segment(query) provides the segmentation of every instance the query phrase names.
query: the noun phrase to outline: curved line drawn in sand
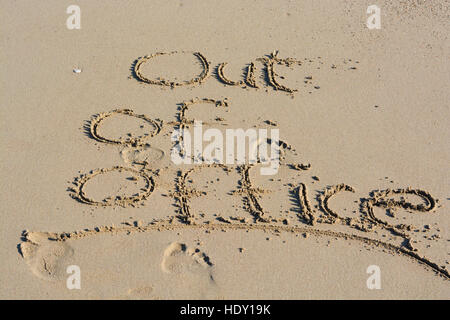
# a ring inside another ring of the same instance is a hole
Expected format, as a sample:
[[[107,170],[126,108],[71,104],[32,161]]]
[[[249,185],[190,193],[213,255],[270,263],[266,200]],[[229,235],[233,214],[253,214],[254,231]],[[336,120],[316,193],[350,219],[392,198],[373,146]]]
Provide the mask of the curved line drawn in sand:
[[[219,80],[223,82],[224,84],[232,86],[240,86],[244,88],[248,86],[254,88],[258,89],[259,88],[256,82],[255,71],[256,73],[256,67],[254,63],[252,61],[247,67],[246,72],[244,80],[234,81],[225,76],[224,71],[225,66],[229,63],[223,62],[218,65],[216,71],[217,76]]]
[[[410,236],[405,233],[412,230],[412,226],[404,224],[392,225],[387,222],[380,219],[375,216],[373,208],[375,206],[387,209],[388,210],[394,210],[398,208],[402,208],[408,210],[422,212],[431,212],[436,208],[436,204],[438,200],[433,198],[426,190],[408,188],[395,190],[389,189],[373,193],[373,197],[364,201],[361,205],[367,215],[369,220],[378,225],[380,225],[384,228],[405,239],[405,245],[414,251],[418,251],[412,245]],[[403,200],[397,201],[388,197],[398,195],[407,195],[407,194],[419,196],[427,204],[425,205],[421,204],[415,205]]]
[[[156,121],[151,119],[144,115],[139,115],[134,113],[133,110],[127,109],[117,109],[112,111],[108,112],[101,113],[92,118],[90,122],[89,131],[92,138],[100,142],[105,143],[120,145],[129,145],[135,147],[140,146],[144,144],[146,140],[158,134],[161,130],[161,125]],[[104,120],[114,115],[118,115],[119,114],[134,117],[141,119],[152,125],[155,128],[153,132],[142,137],[132,138],[125,140],[121,139],[117,140],[112,139],[101,136],[98,131],[101,124]]]
[[[196,84],[200,84],[205,81],[209,74],[210,67],[208,62],[204,55],[199,52],[173,51],[171,52],[160,52],[145,56],[138,59],[135,63],[133,68],[134,74],[137,79],[145,83],[156,85],[165,86],[169,86],[173,88],[179,86],[189,85]],[[200,62],[202,66],[203,70],[200,75],[189,80],[186,80],[182,82],[177,82],[171,81],[164,79],[153,80],[146,77],[142,74],[141,69],[142,65],[150,60],[155,57],[165,55],[182,54],[186,54],[188,53],[193,54]]]
[[[143,170],[136,170],[131,168],[116,166],[108,169],[104,168],[91,171],[89,174],[82,175],[72,183],[76,186],[69,189],[73,198],[83,203],[96,206],[112,206],[116,205],[124,207],[127,206],[135,206],[142,205],[144,200],[148,198],[154,190],[155,184],[153,177]],[[94,177],[99,175],[106,174],[117,170],[119,172],[126,171],[133,174],[133,178],[137,180],[137,177],[143,178],[146,184],[139,193],[133,196],[124,196],[108,197],[99,201],[89,198],[85,193],[84,188],[88,181]]]
[[[450,274],[446,269],[441,267],[427,258],[407,248],[395,245],[378,240],[353,234],[350,234],[328,230],[322,230],[309,227],[273,225],[260,223],[262,224],[235,223],[235,222],[215,224],[175,224],[172,220],[168,221],[151,222],[146,225],[131,225],[125,222],[123,227],[107,226],[96,227],[92,229],[85,229],[77,231],[57,233],[46,232],[48,233],[38,232],[39,235],[43,235],[50,241],[63,242],[70,241],[107,233],[112,234],[118,234],[123,233],[130,234],[134,232],[145,232],[168,231],[183,229],[197,229],[210,232],[213,231],[236,230],[260,230],[277,234],[284,232],[299,234],[308,234],[318,236],[324,236],[340,238],[347,240],[357,241],[371,246],[387,250],[392,253],[395,253],[410,258],[433,271],[447,280],[450,280]],[[29,239],[34,237],[35,232],[24,232],[23,239],[25,244],[29,243]]]
[[[315,218],[308,199],[308,193],[306,185],[304,183],[300,183],[300,185],[296,188],[294,193],[297,197],[298,201],[298,205],[300,206],[300,212],[298,213],[298,217],[307,224],[311,225],[312,227],[314,224]]]
[[[329,207],[329,202],[332,197],[336,196],[339,192],[345,191],[355,193],[355,189],[352,187],[342,183],[337,185],[327,187],[325,190],[318,195],[318,200],[320,209],[326,214],[326,218],[318,218],[316,222],[332,224],[338,222],[364,232],[369,232],[373,230],[377,225],[377,223],[370,220],[367,216],[365,212],[361,210],[362,215],[358,218],[359,217],[342,217],[336,212]],[[396,234],[403,237],[404,237],[404,234]]]
[[[339,184],[326,189],[322,196],[320,198],[320,203],[323,210],[325,212],[330,216],[332,217],[332,219],[333,223],[336,219],[345,220],[345,219],[341,217],[335,212],[331,209],[329,207],[328,202],[332,196],[333,196],[339,192],[344,191],[346,191],[354,193],[355,191],[352,187],[344,184]]]
[[[436,205],[436,200],[426,191],[418,189],[413,189],[409,187],[405,189],[398,189],[396,190],[388,189],[374,193],[374,196],[367,201],[368,207],[367,206],[369,217],[375,221],[382,224],[387,225],[387,223],[375,217],[373,210],[373,206],[376,206],[389,209],[392,208],[402,208],[408,210],[412,210],[422,212],[429,212],[435,209]],[[400,195],[407,195],[405,194],[417,195],[425,201],[426,205],[421,204],[415,205],[405,201],[405,200],[396,201],[388,198],[389,196]]]
[[[217,75],[221,81],[228,85],[235,86],[241,86],[245,85],[244,81],[242,80],[236,82],[229,79],[224,75],[224,70],[223,72],[224,67],[229,63],[225,62],[220,64],[219,64],[217,68]]]
[[[287,62],[292,60],[292,65],[295,60],[291,58],[283,59],[278,58],[278,51],[275,51],[267,57],[260,58],[257,60],[264,63],[266,69],[266,73],[269,83],[275,90],[284,91],[291,94],[299,90],[289,88],[279,83],[276,79],[276,73],[274,69],[274,64],[277,63],[291,65]]]

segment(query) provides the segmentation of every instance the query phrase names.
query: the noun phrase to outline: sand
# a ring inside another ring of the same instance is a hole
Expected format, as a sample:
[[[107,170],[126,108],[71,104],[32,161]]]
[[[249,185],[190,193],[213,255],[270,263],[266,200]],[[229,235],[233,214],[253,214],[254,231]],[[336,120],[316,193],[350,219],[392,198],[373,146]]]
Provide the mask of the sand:
[[[450,299],[449,250],[450,161],[449,100],[449,3],[445,1],[380,1],[382,29],[369,30],[366,25],[368,1],[170,1],[76,1],[81,10],[81,30],[68,30],[66,9],[72,2],[51,0],[34,7],[31,1],[0,1],[1,57],[1,163],[0,299]],[[173,164],[170,151],[177,145],[170,139],[175,128],[193,131],[195,122],[201,120],[205,129],[279,129],[281,158],[277,175],[261,175],[262,164]],[[380,267],[381,289],[368,289],[370,265]],[[80,289],[68,289],[67,282],[73,265],[81,271]]]

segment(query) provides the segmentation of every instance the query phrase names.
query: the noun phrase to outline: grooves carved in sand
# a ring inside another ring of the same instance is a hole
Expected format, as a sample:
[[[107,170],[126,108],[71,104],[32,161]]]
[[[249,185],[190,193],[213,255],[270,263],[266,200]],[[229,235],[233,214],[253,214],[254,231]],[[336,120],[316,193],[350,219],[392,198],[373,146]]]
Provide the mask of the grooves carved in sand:
[[[183,101],[179,107],[179,111],[176,116],[178,121],[168,122],[169,125],[174,125],[174,129],[179,130],[179,132],[184,132],[184,130],[189,127],[189,125],[194,123],[194,119],[188,119],[186,113],[193,105],[205,103],[214,105],[216,107],[228,107],[228,99],[226,98],[222,100],[218,100],[210,98],[194,98],[187,101]],[[180,134],[178,137],[179,142],[175,142],[175,149],[179,143],[179,152],[180,156],[184,156],[183,141],[183,134]],[[196,155],[192,155],[190,160],[194,160],[195,156]]]
[[[134,74],[136,78],[145,83],[157,85],[174,87],[195,84],[200,84],[208,77],[210,69],[209,63],[203,55],[199,52],[187,52],[183,51],[179,52],[178,51],[174,51],[168,53],[160,52],[145,56],[138,59],[135,63],[133,68]],[[141,69],[143,64],[158,56],[166,55],[181,54],[185,54],[190,53],[194,55],[200,62],[202,66],[203,70],[200,75],[189,80],[181,82],[176,82],[164,79],[153,80],[148,78],[142,74]]]
[[[132,67],[132,71],[136,79],[142,82],[155,85],[175,87],[203,83],[209,75],[210,68],[210,64],[204,55],[198,52],[175,51],[171,52],[159,52],[139,58],[134,63]],[[143,65],[153,58],[164,55],[184,54],[189,53],[197,57],[201,63],[203,70],[200,75],[189,80],[180,82],[176,82],[164,79],[150,79],[144,76],[141,69]],[[293,89],[283,85],[278,82],[277,77],[283,78],[276,73],[275,69],[275,65],[283,65],[288,67],[295,66],[302,66],[303,62],[295,58],[279,58],[279,50],[275,50],[270,54],[254,60],[263,64],[265,73],[265,84],[272,87],[275,90],[285,92],[292,96],[299,89]],[[231,86],[259,88],[257,84],[255,75],[256,67],[254,62],[248,63],[246,74],[243,80],[234,81],[225,76],[224,69],[228,62],[223,62],[218,65],[216,69],[216,73],[218,80],[227,85]],[[305,84],[312,84],[312,76],[306,76]],[[305,62],[313,63],[313,60],[305,58]],[[356,70],[356,66],[350,66],[348,70]],[[352,62],[352,59],[346,59],[344,63]],[[336,69],[336,65],[332,63],[331,68]],[[319,90],[320,86],[315,85],[314,88]],[[324,64],[320,60],[318,64]],[[359,64],[359,61],[354,62]]]
[[[197,222],[189,204],[189,198],[203,194],[186,186],[186,178],[201,166],[185,171],[180,171],[176,180],[175,191],[171,195],[175,200],[179,208],[179,219],[181,223],[174,223],[173,218],[166,221],[151,222],[146,225],[139,223],[119,227],[105,226],[77,231],[57,233],[37,232],[24,232],[20,250],[24,258],[34,272],[42,277],[56,278],[62,273],[60,261],[69,258],[73,251],[66,242],[105,233],[115,234],[125,232],[149,232],[192,228],[210,231],[217,230],[261,230],[272,232],[308,233],[313,235],[336,237],[359,242],[382,248],[415,260],[441,275],[446,279],[450,278],[448,271],[417,252],[405,231],[409,231],[408,226],[402,225],[393,226],[375,216],[373,206],[389,209],[401,208],[421,212],[431,212],[436,206],[436,201],[427,191],[416,189],[387,190],[376,193],[361,205],[362,216],[360,220],[342,217],[328,206],[330,199],[341,191],[355,192],[352,187],[342,184],[327,188],[319,198],[319,205],[326,217],[321,219],[310,206],[306,184],[300,183],[294,189],[300,211],[298,215],[299,220],[311,226],[281,226],[270,224],[258,199],[266,190],[254,187],[249,175],[250,165],[243,165],[237,169],[242,177],[235,193],[243,195],[247,211],[254,217],[254,223],[248,223],[244,220],[237,219],[232,222],[209,224]],[[96,206],[138,206],[149,197],[156,187],[152,176],[157,173],[147,168],[147,162],[141,170],[118,166],[107,169],[97,169],[74,180],[75,187],[70,188],[71,196],[83,203]],[[90,136],[99,142],[136,148],[141,147],[152,137],[158,134],[162,129],[162,124],[143,115],[138,115],[129,109],[118,109],[110,112],[101,113],[92,119],[89,128]],[[93,199],[85,194],[84,188],[91,178],[114,171],[128,171],[137,179],[144,179],[146,186],[136,196],[119,196],[98,200]],[[143,137],[124,139],[113,139],[102,136],[99,131],[102,121],[114,115],[126,115],[146,121],[155,129]],[[201,84],[209,76],[210,65],[205,56],[198,52],[191,52],[201,63],[203,70],[199,75],[189,80],[178,82],[162,79],[151,79],[142,74],[142,66],[156,57],[164,55],[183,54],[188,52],[173,51],[168,53],[161,52],[139,58],[133,66],[133,73],[139,81],[150,84],[173,87],[196,84]],[[354,234],[311,228],[318,223],[334,223],[338,221],[362,231],[370,232],[374,226],[380,226],[405,239],[405,243],[400,246]],[[206,267],[211,266],[208,256],[197,252],[190,252],[184,244],[173,243],[166,249],[161,266],[164,272],[172,272],[177,270],[177,258],[189,259],[193,263]],[[276,90],[292,94],[298,90],[284,86],[278,82],[274,65],[302,65],[301,61],[291,58],[280,59],[277,50],[270,55],[256,60],[264,64],[268,83]],[[220,64],[217,69],[218,78],[228,85],[258,88],[255,77],[255,63],[248,64],[245,80],[234,81],[227,78],[224,73],[225,63]],[[194,122],[186,118],[186,113],[191,105],[199,103],[210,103],[216,106],[227,107],[228,101],[205,98],[182,102],[177,122],[169,123],[184,128]],[[415,205],[405,201],[396,201],[390,197],[400,194],[409,194],[421,197],[427,203]],[[311,165],[289,164],[291,168],[297,170],[308,170]],[[279,141],[283,151],[293,149],[287,143]],[[232,169],[223,165],[206,165],[222,167],[225,171]]]
[[[344,184],[340,184],[326,189],[321,198],[321,206],[324,212],[325,212],[331,216],[333,220],[333,222],[337,219],[343,219],[335,212],[329,208],[328,202],[332,196],[333,196],[337,193],[343,191],[355,192],[355,190],[350,186]]]
[[[365,244],[384,249],[389,251],[412,259],[440,275],[445,279],[450,280],[450,275],[448,271],[434,263],[427,258],[407,248],[395,245],[378,240],[353,234],[350,234],[328,230],[320,230],[309,227],[291,226],[282,226],[265,224],[232,223],[210,224],[174,224],[172,220],[169,221],[151,222],[146,225],[132,225],[125,223],[126,225],[121,227],[109,226],[96,227],[93,229],[86,229],[77,231],[57,233],[46,232],[48,233],[38,232],[44,235],[50,241],[62,242],[71,241],[97,235],[106,233],[115,234],[124,233],[129,234],[135,232],[145,232],[168,231],[183,229],[198,229],[208,231],[239,230],[260,230],[277,233],[283,232],[287,232],[299,234],[307,234],[340,238],[347,240],[357,241]],[[34,236],[35,232],[24,232],[24,238],[27,239]],[[29,240],[25,240],[26,245]]]
[[[199,224],[194,213],[190,207],[190,198],[205,194],[186,186],[186,181],[190,174],[204,167],[218,167],[229,173],[233,168],[219,164],[203,164],[184,171],[179,171],[175,186],[175,192],[170,194],[174,199],[179,210],[178,215],[181,225],[175,225],[173,219],[156,223],[150,223],[147,227],[135,226],[119,228],[114,227],[99,227],[89,230],[57,234],[53,240],[64,240],[73,239],[104,232],[114,232],[140,230],[167,230],[171,228],[202,228],[207,230],[226,229],[266,230],[270,231],[307,232],[318,235],[330,235],[348,239],[361,241],[365,243],[383,247],[410,257],[430,267],[435,271],[448,278],[448,273],[446,269],[438,266],[425,257],[418,255],[417,250],[412,247],[411,240],[405,231],[409,231],[412,227],[405,225],[393,226],[375,216],[373,210],[374,206],[389,209],[401,208],[421,212],[429,212],[436,208],[436,200],[426,191],[412,188],[393,190],[388,189],[374,193],[372,197],[363,201],[361,205],[361,218],[342,217],[329,206],[330,199],[342,191],[356,192],[351,186],[340,184],[326,188],[318,199],[320,209],[325,213],[325,217],[319,217],[309,202],[307,188],[304,183],[299,183],[293,190],[299,209],[298,217],[301,222],[313,226],[318,223],[334,224],[338,222],[364,232],[370,232],[376,227],[380,227],[390,231],[395,235],[401,237],[405,240],[400,247],[377,240],[351,234],[297,227],[282,227],[270,224],[271,220],[267,218],[259,199],[266,191],[254,186],[250,178],[249,172],[253,165],[242,165],[236,168],[241,178],[234,193],[242,196],[246,209],[254,220],[252,224],[247,223],[246,219],[232,219],[241,223],[233,223],[229,220],[219,220],[227,224]],[[84,203],[99,206],[127,205],[136,206],[143,203],[151,194],[156,186],[152,176],[158,174],[145,166],[140,170],[118,166],[108,169],[99,169],[74,180],[75,188],[70,189],[72,197]],[[139,194],[131,197],[120,197],[98,200],[92,199],[85,194],[83,188],[90,179],[98,175],[117,170],[131,172],[135,177],[144,179],[146,185]],[[111,144],[125,144],[129,147],[138,148],[144,144],[142,140],[125,141],[108,139],[100,136],[96,130],[103,119],[115,113],[121,113],[131,116],[136,116],[131,110],[124,110],[101,114],[91,122],[91,135],[95,140]],[[199,103],[209,103],[215,106],[228,107],[228,100],[218,100],[207,98],[196,98],[182,103],[178,115],[178,121],[170,124],[182,127],[189,126],[193,121],[186,118],[186,113],[190,106]],[[420,197],[426,204],[412,204],[403,200],[393,200],[394,195],[408,194]],[[294,151],[293,147],[283,141],[279,141],[282,162],[287,151]],[[150,136],[156,135],[163,127],[142,114],[137,118],[143,119],[154,125],[155,130]],[[310,170],[311,164],[283,164],[294,170]],[[34,233],[29,233],[30,237],[26,237],[23,246],[24,253],[35,245],[31,240]],[[276,54],[272,59],[276,62]]]
[[[117,166],[107,169],[105,168],[93,170],[88,174],[82,175],[74,180],[73,184],[75,187],[69,188],[70,194],[73,198],[83,203],[96,206],[112,206],[116,205],[124,207],[127,206],[135,206],[142,205],[144,200],[146,200],[154,190],[155,186],[155,183],[152,176],[147,172],[143,170],[138,170],[130,168]],[[131,196],[122,196],[110,197],[100,200],[93,199],[86,195],[84,188],[90,179],[96,176],[109,173],[115,171],[121,172],[125,171],[133,174],[133,179],[138,179],[138,177],[144,179],[145,183],[145,187],[138,194]]]
[[[282,59],[278,58],[278,51],[275,51],[272,53],[267,57],[260,58],[257,60],[263,62],[266,68],[266,71],[268,79],[270,84],[275,90],[284,91],[290,94],[294,93],[295,92],[299,90],[289,88],[279,83],[276,79],[276,73],[274,69],[274,64],[277,63],[281,63],[289,65],[288,61],[292,61],[292,63],[294,63],[295,59]]]
[[[252,61],[247,67],[247,71],[245,77],[245,82],[244,80],[234,81],[225,76],[224,71],[225,66],[229,63],[225,62],[220,64],[219,64],[217,68],[217,75],[220,80],[224,83],[228,85],[235,86],[242,86],[244,87],[249,86],[255,88],[259,88],[256,82],[255,74],[256,68],[255,64]]]
[[[178,219],[182,222],[186,224],[195,224],[195,213],[191,211],[189,202],[190,198],[196,196],[200,196],[204,194],[204,192],[200,192],[194,189],[187,187],[186,182],[190,174],[197,171],[201,170],[201,168],[209,167],[213,167],[222,168],[225,172],[229,172],[230,168],[226,166],[221,164],[202,164],[188,170],[184,171],[179,171],[177,176],[175,185],[176,191],[170,194],[175,200],[176,204],[179,209]]]
[[[149,118],[144,115],[138,115],[133,112],[133,110],[127,109],[117,109],[112,111],[108,112],[101,113],[92,118],[90,122],[89,130],[91,137],[100,142],[105,143],[121,145],[130,145],[134,147],[140,146],[144,144],[146,140],[158,134],[161,129],[161,125],[157,122]],[[143,120],[150,124],[154,127],[154,131],[147,135],[143,137],[131,138],[127,140],[119,139],[115,139],[103,137],[99,132],[99,128],[104,120],[116,114],[120,114],[138,118]]]
[[[310,226],[314,225],[315,218],[311,209],[311,207],[308,198],[308,193],[306,185],[304,183],[300,183],[300,185],[296,188],[295,193],[297,197],[300,208],[299,218],[305,222],[306,223],[312,225]]]
[[[226,84],[234,86],[240,86],[244,85],[244,81],[241,80],[236,82],[229,79],[224,75],[224,71],[223,70],[224,68],[228,63],[225,62],[220,64],[219,65],[217,68],[217,74],[220,80]]]
[[[241,174],[241,180],[240,187],[237,193],[240,193],[244,195],[244,203],[245,201],[247,211],[254,217],[254,222],[268,222],[268,220],[264,217],[265,213],[263,209],[258,200],[259,193],[264,193],[264,190],[257,188],[255,188],[250,180],[249,171],[252,167],[249,165],[243,165],[238,168],[239,173]]]
[[[228,99],[218,100],[210,98],[195,98],[190,100],[182,102],[177,115],[178,122],[172,122],[169,124],[178,125],[179,125],[181,129],[185,127],[188,127],[188,125],[193,123],[194,121],[187,118],[186,113],[190,108],[192,106],[196,104],[206,103],[211,104],[217,107],[228,107]]]

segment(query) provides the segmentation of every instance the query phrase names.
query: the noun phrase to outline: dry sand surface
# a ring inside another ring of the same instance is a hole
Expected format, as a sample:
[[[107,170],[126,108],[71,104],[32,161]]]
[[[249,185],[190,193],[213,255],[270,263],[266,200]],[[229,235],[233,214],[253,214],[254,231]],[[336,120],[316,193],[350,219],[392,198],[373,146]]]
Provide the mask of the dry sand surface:
[[[347,299],[450,299],[449,264],[450,148],[449,111],[450,91],[449,2],[444,0],[354,1],[337,0],[255,1],[40,1],[0,1],[1,114],[0,118],[1,160],[0,298],[89,299]],[[202,120],[204,128],[229,129],[280,129],[281,164],[276,176],[261,175],[261,165],[175,165],[171,160],[171,132],[180,127],[193,131],[193,120]],[[66,7],[76,3],[81,8],[81,30],[68,30]],[[369,30],[366,25],[368,5],[381,7],[381,29]],[[68,267],[76,265],[81,273],[81,290],[67,288]],[[379,266],[382,289],[368,289],[368,266]]]

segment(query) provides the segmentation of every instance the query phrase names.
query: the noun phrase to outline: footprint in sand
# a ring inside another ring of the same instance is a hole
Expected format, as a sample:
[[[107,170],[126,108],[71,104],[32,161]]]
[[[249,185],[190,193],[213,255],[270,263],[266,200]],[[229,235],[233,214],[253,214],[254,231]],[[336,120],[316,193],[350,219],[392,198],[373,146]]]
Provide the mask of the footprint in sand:
[[[158,148],[151,147],[148,143],[144,145],[136,148],[130,147],[126,147],[120,151],[121,156],[125,163],[130,164],[136,164],[151,163],[153,164],[163,159],[165,155],[164,151]]]
[[[164,252],[161,267],[162,271],[168,276],[165,283],[166,289],[176,285],[179,294],[170,298],[179,298],[195,296],[194,299],[216,299],[219,295],[219,289],[213,277],[213,265],[208,256],[198,249],[188,248],[185,244],[174,242],[167,247]]]
[[[153,291],[153,288],[150,286],[142,286],[144,287],[140,287],[129,289],[127,292],[127,296],[134,299],[135,298],[150,298]]]
[[[189,248],[184,244],[174,242],[167,247],[164,253],[164,257],[161,266],[163,271],[167,273],[181,274],[182,273],[191,273],[204,274],[209,273],[209,268],[213,265],[210,261],[208,256],[203,253],[198,249],[193,249]],[[212,279],[212,276],[209,277]]]
[[[24,234],[24,241],[20,245],[20,252],[33,273],[37,276],[42,279],[55,281],[56,280],[62,280],[67,277],[66,268],[71,264],[69,260],[73,255],[73,250],[67,243],[58,241],[51,240],[51,235],[47,233],[35,232]]]

